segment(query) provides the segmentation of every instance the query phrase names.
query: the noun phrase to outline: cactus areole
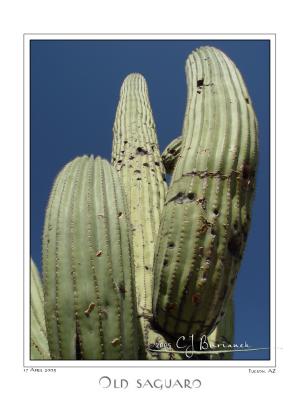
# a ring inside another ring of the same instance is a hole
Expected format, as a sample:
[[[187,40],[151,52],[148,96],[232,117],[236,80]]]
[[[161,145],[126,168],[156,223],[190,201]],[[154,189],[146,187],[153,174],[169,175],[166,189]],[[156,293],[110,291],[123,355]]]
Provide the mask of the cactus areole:
[[[192,52],[186,61],[186,73],[188,90],[186,112],[183,126],[181,152],[176,164],[162,214],[154,261],[154,289],[153,308],[155,321],[162,331],[174,337],[209,334],[217,325],[231,295],[238,272],[249,228],[251,205],[253,196],[257,158],[257,122],[245,84],[236,66],[223,52],[211,47],[202,47]]]

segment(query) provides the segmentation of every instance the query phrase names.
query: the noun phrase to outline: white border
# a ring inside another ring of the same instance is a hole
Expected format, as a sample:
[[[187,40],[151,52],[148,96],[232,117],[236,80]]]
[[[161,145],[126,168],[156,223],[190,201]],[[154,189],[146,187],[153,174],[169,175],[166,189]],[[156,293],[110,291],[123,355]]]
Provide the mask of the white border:
[[[275,264],[276,260],[275,235],[275,189],[276,136],[276,122],[275,118],[276,102],[275,84],[276,80],[276,34],[152,34],[29,34],[24,34],[24,50],[23,85],[24,91],[23,95],[24,151],[24,235],[23,246],[24,263],[23,274],[24,289],[23,298],[24,327],[23,342],[23,363],[24,367],[94,367],[116,368],[153,367],[169,367],[174,368],[178,367],[195,368],[203,367],[207,368],[222,367],[276,367],[276,361],[276,315],[275,311],[276,279]],[[125,361],[121,360],[113,361],[58,361],[54,360],[44,361],[31,361],[29,356],[30,350],[29,330],[30,322],[30,297],[29,293],[30,275],[30,171],[30,39],[57,40],[61,39],[68,40],[143,40],[181,40],[270,40],[270,61],[271,65],[270,78],[270,88],[271,92],[270,105],[270,120],[271,162],[270,168],[271,176],[271,188],[270,192],[271,220],[270,243],[271,247],[270,262],[270,303],[271,307],[270,314],[270,341],[273,345],[270,351],[270,360],[246,361],[248,360],[204,361],[191,360],[181,361]]]

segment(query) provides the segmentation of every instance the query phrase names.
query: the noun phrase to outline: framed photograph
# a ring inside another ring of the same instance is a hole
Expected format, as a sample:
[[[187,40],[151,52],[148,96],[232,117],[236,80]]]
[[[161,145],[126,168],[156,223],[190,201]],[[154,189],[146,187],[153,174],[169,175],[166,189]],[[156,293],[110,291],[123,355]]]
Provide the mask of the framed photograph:
[[[276,366],[275,289],[275,35],[49,35],[25,34],[24,40],[25,246],[24,271],[24,367],[44,368],[77,367],[208,367],[272,368]]]

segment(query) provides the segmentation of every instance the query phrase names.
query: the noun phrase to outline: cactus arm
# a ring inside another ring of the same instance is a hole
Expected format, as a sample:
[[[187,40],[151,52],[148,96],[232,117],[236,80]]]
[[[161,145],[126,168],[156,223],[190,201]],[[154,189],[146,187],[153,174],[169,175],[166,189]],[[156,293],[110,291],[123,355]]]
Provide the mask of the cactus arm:
[[[127,76],[122,85],[113,128],[113,140],[112,163],[116,168],[123,182],[130,212],[130,216],[133,232],[133,239],[136,285],[138,312],[146,346],[148,342],[148,334],[151,328],[145,314],[152,314],[153,259],[154,249],[154,241],[157,235],[161,211],[164,203],[166,186],[165,179],[165,171],[160,156],[156,133],[156,129],[150,103],[146,81],[141,74],[134,73]]]
[[[161,158],[167,173],[170,174],[172,173],[179,158],[182,144],[182,137],[180,136],[172,140],[162,153]]]
[[[44,307],[44,298],[41,280],[35,263],[31,259],[30,282],[30,307],[31,311],[30,316],[30,344],[31,352],[30,356],[31,360],[50,359],[50,356],[47,338],[45,322]]]
[[[56,180],[50,197],[45,220],[43,242],[43,257],[46,323],[51,354],[54,359],[136,359],[138,347],[137,319],[132,264],[132,247],[128,212],[124,198],[123,190],[116,172],[105,160],[86,156],[76,158],[61,171]]]
[[[181,156],[176,165],[162,214],[159,235],[155,252],[154,271],[154,291],[153,306],[155,323],[168,334],[174,336],[196,334],[209,334],[214,328],[224,310],[226,303],[232,292],[242,256],[250,221],[250,215],[254,186],[257,157],[257,126],[255,114],[244,83],[233,62],[219,50],[209,47],[196,49],[188,58],[186,65],[188,92],[187,107],[183,127]]]

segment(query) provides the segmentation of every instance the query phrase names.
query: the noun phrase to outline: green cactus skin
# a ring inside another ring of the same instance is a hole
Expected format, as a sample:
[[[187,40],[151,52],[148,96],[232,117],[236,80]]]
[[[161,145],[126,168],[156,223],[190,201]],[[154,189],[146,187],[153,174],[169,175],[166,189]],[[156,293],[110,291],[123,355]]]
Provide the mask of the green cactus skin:
[[[44,310],[44,297],[41,279],[39,273],[35,264],[31,258],[30,285],[30,311],[31,309],[30,318],[30,360],[49,360],[50,356],[46,330]]]
[[[182,137],[180,136],[176,138],[166,147],[161,156],[162,160],[163,163],[167,173],[170,174],[172,173],[175,167],[177,161],[180,155],[182,143]]]
[[[135,269],[138,312],[144,337],[145,344],[147,348],[150,328],[149,320],[152,316],[153,257],[154,253],[154,241],[157,235],[160,218],[160,214],[164,204],[166,187],[165,178],[165,170],[161,160],[157,139],[155,123],[153,117],[145,78],[140,73],[132,73],[126,77],[122,85],[113,128],[113,140],[112,163],[116,168],[123,182],[128,202],[133,233],[133,238]]]
[[[98,157],[83,156],[75,159],[66,165],[57,177],[52,190],[46,213],[43,238],[43,266],[46,324],[50,351],[52,359],[137,359],[139,341],[137,322],[131,235],[128,211],[126,207],[125,195],[116,171],[108,162]]]
[[[188,91],[187,104],[183,127],[181,156],[176,164],[162,214],[160,228],[154,258],[154,285],[153,306],[154,320],[162,331],[173,337],[210,334],[218,322],[231,295],[238,272],[249,227],[251,206],[255,183],[255,173],[257,161],[257,122],[250,98],[241,75],[232,61],[223,52],[211,47],[203,47],[192,52],[186,61],[186,71]]]
[[[216,346],[220,345],[219,349],[216,348],[217,351],[222,349],[222,346],[224,343],[225,349],[230,350],[230,347],[227,345],[232,345],[234,342],[234,304],[233,299],[230,299],[227,304],[225,313],[219,324],[216,327],[213,332],[209,335],[208,339],[210,346]],[[232,352],[213,354],[210,357],[211,360],[231,360],[233,356]]]

